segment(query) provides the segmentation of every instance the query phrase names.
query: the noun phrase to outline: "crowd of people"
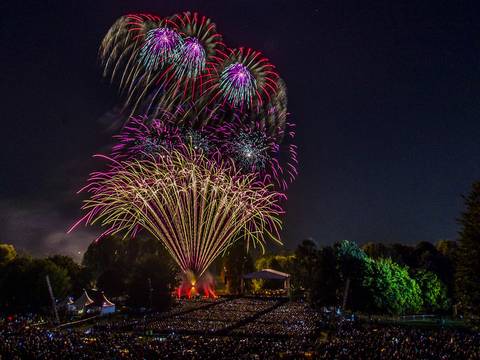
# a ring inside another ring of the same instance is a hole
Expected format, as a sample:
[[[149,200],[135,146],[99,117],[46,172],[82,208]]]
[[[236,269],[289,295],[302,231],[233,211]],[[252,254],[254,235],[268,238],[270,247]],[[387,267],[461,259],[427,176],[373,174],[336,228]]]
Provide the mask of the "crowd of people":
[[[269,335],[294,337],[305,336],[303,337],[313,336],[321,319],[320,314],[312,309],[305,303],[286,303],[282,304],[271,311],[264,314],[254,321],[248,323],[234,330],[234,334],[246,335],[244,334],[255,335]]]
[[[0,324],[0,359],[158,359],[265,359],[288,358],[357,359],[480,359],[480,334],[466,331],[439,329],[432,330],[393,326],[384,326],[362,323],[326,312],[316,312],[304,303],[270,299],[237,298],[231,299],[181,301],[169,312],[156,314],[119,316],[98,320],[78,326],[65,328],[53,327],[38,317],[7,319]]]
[[[229,299],[227,300],[217,300],[213,306],[202,301],[197,301],[186,310],[183,304],[180,306],[180,310],[174,310],[168,313],[155,316],[150,316],[144,324],[138,324],[135,330],[139,331],[144,330],[157,334],[168,334],[172,333],[181,334],[201,334],[223,335],[231,328],[255,314],[260,313],[272,307],[277,305],[277,301],[273,300],[249,299]]]
[[[266,331],[259,337],[254,334],[244,331],[243,335],[234,333],[239,324],[253,322],[272,312],[281,316],[280,323],[285,321],[285,312],[291,307],[293,316],[299,316],[299,308],[297,304],[271,299],[240,298],[236,299],[181,301],[169,312],[124,318],[100,319],[96,323],[72,328],[55,328],[23,319],[4,322],[0,329],[0,358],[17,359],[89,359],[99,357],[109,359],[135,359],[139,358],[152,359],[160,358],[171,359],[215,359],[230,358],[234,353],[236,358],[255,359],[276,358],[280,356],[295,356],[307,349],[313,349],[311,339],[292,337],[288,339],[277,337],[281,333],[270,334]],[[287,328],[283,336],[289,333]]]
[[[341,321],[331,335],[329,339],[320,343],[316,348],[319,358],[332,359],[386,359],[391,360],[400,359],[404,360],[431,359],[445,360],[450,359],[480,359],[480,333],[446,328],[434,329],[394,326],[385,326],[362,324],[350,321]]]

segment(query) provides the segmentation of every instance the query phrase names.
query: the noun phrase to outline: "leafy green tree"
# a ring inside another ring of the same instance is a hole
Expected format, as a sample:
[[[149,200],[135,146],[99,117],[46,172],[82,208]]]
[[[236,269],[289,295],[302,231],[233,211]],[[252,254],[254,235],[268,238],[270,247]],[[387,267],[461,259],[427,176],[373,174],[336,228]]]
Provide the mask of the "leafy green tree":
[[[419,286],[415,280],[410,277],[408,268],[400,265],[394,262],[390,259],[382,259],[376,260],[368,259],[363,282],[363,285],[368,292],[369,298],[369,310],[375,312],[397,314],[414,313],[420,311],[422,304],[421,291]]]
[[[449,303],[447,295],[447,287],[443,284],[435,273],[425,270],[419,270],[415,275],[415,279],[419,286],[422,294],[423,306],[425,310],[430,312],[445,311],[448,309]]]
[[[456,276],[456,288],[458,297],[464,309],[468,312],[476,312],[480,311],[480,219],[480,181],[473,183],[471,192],[468,196],[464,197],[466,210],[462,213],[459,223],[461,227],[459,241],[458,260]]]

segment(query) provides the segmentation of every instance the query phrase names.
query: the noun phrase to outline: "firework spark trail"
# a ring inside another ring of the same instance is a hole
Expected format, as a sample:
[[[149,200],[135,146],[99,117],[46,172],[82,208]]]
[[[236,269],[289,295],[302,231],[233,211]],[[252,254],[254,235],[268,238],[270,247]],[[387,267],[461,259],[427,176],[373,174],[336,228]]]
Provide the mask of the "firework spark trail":
[[[279,216],[284,212],[279,204],[282,195],[257,182],[254,176],[242,174],[208,159],[204,156],[185,149],[184,151],[174,150],[167,156],[151,157],[147,159],[121,162],[113,166],[112,171],[93,174],[86,189],[92,196],[84,202],[83,208],[89,216],[83,218],[86,224],[92,225],[99,222],[111,234],[122,233],[126,236],[131,236],[137,226],[141,226],[157,239],[162,242],[184,272],[191,271],[200,277],[216,257],[223,252],[237,239],[242,236],[250,243],[258,245],[263,249],[266,239],[271,238],[280,244],[279,233],[282,224]]]
[[[82,223],[90,225],[99,224],[105,227],[101,237],[121,233],[126,237],[135,237],[138,231],[144,230],[163,243],[185,274],[195,282],[213,260],[234,242],[241,239],[262,247],[269,237],[277,241],[287,186],[297,175],[296,146],[291,143],[295,129],[287,120],[287,89],[272,63],[258,51],[247,48],[231,49],[226,46],[214,23],[208,18],[197,13],[184,12],[167,18],[148,14],[132,14],[121,17],[111,27],[101,44],[99,54],[105,77],[116,83],[124,99],[124,114],[130,113],[129,120],[115,138],[117,142],[110,155],[108,171],[92,173],[84,189],[91,197],[82,205],[86,213],[70,230]],[[192,290],[190,281],[182,287]],[[213,292],[209,284],[206,293]]]

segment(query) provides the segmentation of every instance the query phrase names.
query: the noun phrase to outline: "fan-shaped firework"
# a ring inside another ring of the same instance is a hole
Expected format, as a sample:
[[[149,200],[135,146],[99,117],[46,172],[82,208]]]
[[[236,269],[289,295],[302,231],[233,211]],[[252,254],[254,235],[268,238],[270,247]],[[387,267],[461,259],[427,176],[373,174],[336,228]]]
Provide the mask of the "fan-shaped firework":
[[[170,25],[186,38],[182,49],[175,63],[175,72],[178,77],[194,78],[201,75],[208,63],[216,63],[220,60],[219,55],[223,52],[224,46],[221,35],[216,30],[216,25],[208,18],[197,13],[185,12],[181,14],[175,15],[168,21]]]
[[[276,93],[277,89],[276,83],[278,76],[274,70],[274,66],[266,58],[262,56],[260,52],[249,49],[240,48],[233,50],[230,49],[223,59],[219,66],[212,66],[208,70],[204,84],[207,92],[212,92],[212,100],[230,104],[233,107],[244,109],[262,106],[265,102],[269,102],[272,95]]]
[[[165,245],[184,273],[184,283],[178,290],[189,293],[194,283],[202,283],[206,294],[213,294],[211,282],[201,278],[209,264],[237,239],[243,238],[263,247],[266,237],[278,238],[279,216],[283,211],[279,204],[285,195],[274,189],[284,192],[297,173],[296,146],[290,143],[294,135],[293,126],[287,122],[287,97],[286,86],[276,73],[275,68],[260,52],[245,48],[227,49],[212,20],[195,13],[186,12],[169,17],[144,14],[135,14],[122,17],[111,27],[101,44],[100,55],[105,75],[117,83],[126,97],[124,111],[134,115],[115,138],[118,142],[112,149],[109,171],[92,173],[86,188],[90,195],[83,207],[87,213],[74,227],[83,222],[87,224],[99,223],[107,228],[102,235],[118,233],[134,237],[137,231],[146,230]]]
[[[278,217],[283,211],[278,204],[280,194],[258,182],[250,175],[242,175],[195,152],[174,150],[169,156],[150,157],[149,159],[123,162],[115,162],[110,171],[102,173],[93,173],[85,189],[92,195],[85,202],[83,208],[88,213],[79,221],[89,224],[99,223],[108,229],[106,233],[111,234],[122,233],[126,236],[132,235],[138,226],[146,230],[157,239],[162,242],[184,272],[191,271],[198,276],[202,275],[213,260],[230,246],[240,233],[246,240],[263,247],[267,236],[278,242],[278,233],[281,223]]]
[[[109,30],[101,43],[99,54],[104,70],[104,76],[110,74],[111,80],[118,78],[120,89],[127,87],[138,80],[137,78],[142,75],[142,71],[143,67],[138,60],[140,56],[140,52],[145,44],[145,37],[151,31],[161,27],[163,22],[158,16],[145,14],[131,14],[119,18]]]

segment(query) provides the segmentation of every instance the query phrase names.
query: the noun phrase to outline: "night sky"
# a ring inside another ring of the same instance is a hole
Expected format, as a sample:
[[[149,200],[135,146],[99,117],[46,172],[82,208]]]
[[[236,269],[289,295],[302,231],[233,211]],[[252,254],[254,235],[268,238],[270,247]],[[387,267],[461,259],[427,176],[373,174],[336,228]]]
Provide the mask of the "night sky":
[[[34,254],[61,252],[78,256],[95,236],[93,229],[82,229],[67,237],[64,232],[80,214],[81,197],[75,194],[92,170],[101,165],[90,156],[97,152],[107,152],[113,135],[111,112],[120,101],[115,88],[102,78],[97,56],[98,45],[111,24],[121,15],[131,12],[151,12],[163,16],[186,10],[198,11],[214,20],[229,46],[247,46],[261,51],[275,64],[288,86],[290,119],[297,124],[297,143],[299,147],[300,175],[289,192],[284,238],[287,247],[292,248],[303,238],[312,237],[320,244],[330,244],[337,240],[374,241],[413,243],[456,238],[458,227],[456,222],[463,205],[461,195],[469,192],[472,181],[480,179],[480,21],[480,7],[457,1],[225,1],[5,1],[0,7],[0,93],[1,105],[0,242],[11,243]]]

